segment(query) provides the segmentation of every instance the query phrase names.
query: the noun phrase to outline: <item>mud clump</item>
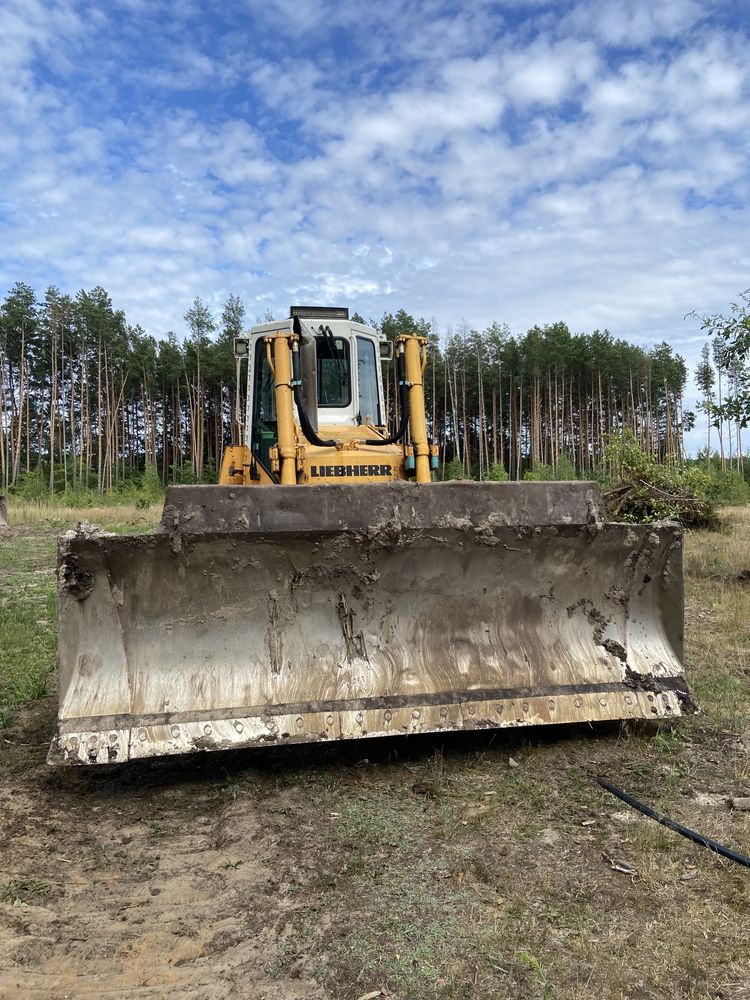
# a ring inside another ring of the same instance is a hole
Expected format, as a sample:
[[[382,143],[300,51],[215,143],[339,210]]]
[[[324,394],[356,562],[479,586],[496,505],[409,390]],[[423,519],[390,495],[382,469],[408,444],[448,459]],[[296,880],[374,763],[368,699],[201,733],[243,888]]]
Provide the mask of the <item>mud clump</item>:
[[[69,553],[65,558],[60,567],[60,580],[63,589],[79,602],[86,599],[94,589],[95,582],[93,574],[83,566],[75,555]]]
[[[615,656],[623,662],[627,660],[627,655],[626,651],[622,645],[613,639],[607,639],[600,644],[611,654]]]

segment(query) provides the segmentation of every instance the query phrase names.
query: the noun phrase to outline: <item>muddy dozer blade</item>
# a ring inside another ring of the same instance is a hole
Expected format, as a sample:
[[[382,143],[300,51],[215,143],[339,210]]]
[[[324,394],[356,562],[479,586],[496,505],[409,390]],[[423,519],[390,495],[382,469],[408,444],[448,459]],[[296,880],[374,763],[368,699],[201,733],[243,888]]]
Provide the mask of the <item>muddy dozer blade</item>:
[[[161,528],[150,536],[109,536],[83,526],[61,540],[59,552],[59,729],[48,758],[54,763],[108,763],[159,755],[243,746],[488,727],[675,716],[692,703],[681,666],[682,626],[681,531],[672,523],[637,526],[605,522],[597,486],[587,483],[464,483],[297,487],[178,487],[168,492]]]

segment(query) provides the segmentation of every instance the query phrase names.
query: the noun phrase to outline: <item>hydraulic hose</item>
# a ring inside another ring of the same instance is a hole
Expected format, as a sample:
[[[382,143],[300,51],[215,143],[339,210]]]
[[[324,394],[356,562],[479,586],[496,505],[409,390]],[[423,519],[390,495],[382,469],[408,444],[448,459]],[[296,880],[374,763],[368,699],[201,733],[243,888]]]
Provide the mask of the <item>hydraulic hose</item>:
[[[312,426],[303,404],[301,396],[301,386],[299,350],[295,344],[292,350],[292,380],[293,396],[299,417],[300,427],[305,438],[311,444],[318,447],[335,447],[337,443],[334,439],[321,439]],[[404,354],[399,352],[396,358],[397,375],[399,386],[400,420],[395,434],[387,438],[368,439],[363,442],[367,445],[384,446],[395,444],[402,440],[407,431],[409,419],[409,399]],[[324,338],[329,347],[334,338],[330,329],[321,327]],[[303,329],[299,321],[295,316],[293,330],[300,337]],[[339,362],[335,349],[331,356]]]
[[[741,865],[750,868],[750,858],[740,853],[736,852],[709,838],[680,824],[650,807],[640,802],[602,777],[597,775],[596,780],[599,785],[624,802],[664,826],[678,833],[697,844]]]
[[[346,383],[346,374],[343,362],[336,348],[335,337],[329,326],[325,326],[321,325],[320,330],[328,347],[329,352],[331,359],[335,361],[338,375],[342,389]]]
[[[312,427],[301,397],[300,363],[299,352],[295,343],[292,353],[292,369],[293,377],[292,381],[293,395],[297,410],[301,429],[306,440],[311,444],[318,447],[335,447],[337,443],[334,439],[325,440],[320,438]]]
[[[400,417],[399,425],[394,435],[384,439],[368,439],[363,442],[367,445],[382,446],[395,444],[402,440],[407,430],[409,418],[409,403],[404,354],[400,351],[396,357],[397,376],[399,387]]]

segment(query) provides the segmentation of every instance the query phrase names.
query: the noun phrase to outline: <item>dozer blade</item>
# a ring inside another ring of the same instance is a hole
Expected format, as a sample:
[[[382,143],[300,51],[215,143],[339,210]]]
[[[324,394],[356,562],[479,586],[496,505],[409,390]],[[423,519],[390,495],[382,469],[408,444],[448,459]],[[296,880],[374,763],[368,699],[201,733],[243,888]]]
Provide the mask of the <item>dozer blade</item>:
[[[59,731],[51,746],[50,763],[107,763],[175,753],[255,745],[490,727],[675,716],[693,703],[682,674],[682,531],[674,524],[631,525],[607,522],[601,515],[598,487],[589,483],[462,483],[299,487],[177,487],[168,491],[161,527],[150,536],[110,536],[82,526],[61,540],[59,552]]]

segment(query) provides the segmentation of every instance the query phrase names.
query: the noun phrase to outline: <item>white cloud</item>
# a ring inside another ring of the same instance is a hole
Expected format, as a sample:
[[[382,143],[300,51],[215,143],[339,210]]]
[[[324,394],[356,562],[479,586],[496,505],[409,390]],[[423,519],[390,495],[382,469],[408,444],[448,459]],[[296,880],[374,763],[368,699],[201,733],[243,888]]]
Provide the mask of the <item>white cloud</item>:
[[[75,3],[30,3],[6,3],[0,22],[12,44],[0,76],[3,211],[0,284],[26,279],[41,290],[52,281],[71,291],[101,283],[129,316],[156,334],[182,326],[181,316],[197,293],[219,308],[224,295],[238,291],[254,309],[282,312],[293,298],[344,302],[367,316],[399,307],[449,323],[508,321],[516,333],[535,323],[564,319],[577,330],[605,327],[645,344],[667,338],[694,358],[700,346],[684,313],[721,309],[748,280],[748,151],[743,139],[750,121],[747,38],[706,20],[695,3],[574,3],[561,15],[544,5],[475,3],[462,12],[439,0],[406,7],[400,4],[250,3],[241,14],[230,2],[221,32],[192,3],[174,7],[128,0],[128,21],[118,34],[117,7],[98,17],[83,17]],[[138,37],[153,38],[160,24],[165,31],[157,63],[138,49]]]
[[[576,86],[592,79],[599,67],[599,56],[591,42],[569,39],[553,42],[542,36],[530,45],[508,52],[503,59],[503,71],[505,90],[510,100],[522,105],[528,103],[556,104],[565,99]]]
[[[659,4],[648,0],[587,0],[582,3],[576,4],[570,13],[563,18],[562,28],[579,32],[591,32],[606,44],[631,48],[644,46],[656,40],[675,38],[686,32],[704,16],[704,8],[694,0],[660,0]]]

